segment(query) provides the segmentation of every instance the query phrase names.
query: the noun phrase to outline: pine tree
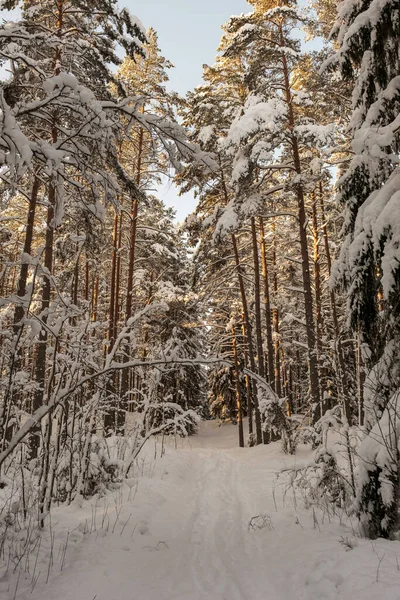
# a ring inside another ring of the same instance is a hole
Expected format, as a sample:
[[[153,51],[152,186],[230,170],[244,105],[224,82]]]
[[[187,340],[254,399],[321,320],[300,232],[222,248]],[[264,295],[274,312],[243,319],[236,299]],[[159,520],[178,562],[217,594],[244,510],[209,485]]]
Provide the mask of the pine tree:
[[[161,182],[161,176],[167,174],[170,168],[170,162],[164,147],[153,131],[147,131],[139,124],[131,133],[130,138],[120,146],[120,159],[126,170],[134,180],[141,194],[132,194],[129,211],[130,215],[128,247],[127,291],[124,312],[125,325],[132,316],[134,308],[134,274],[137,251],[136,242],[141,219],[140,203],[144,201],[143,194]],[[176,124],[175,111],[178,100],[176,94],[167,92],[165,84],[168,80],[168,71],[173,65],[161,55],[156,32],[150,29],[147,33],[148,42],[145,55],[134,60],[127,56],[117,71],[117,80],[130,96],[135,96],[135,101],[140,103],[140,111],[142,115],[149,114]],[[120,409],[115,415],[113,411],[106,414],[106,429],[123,429],[126,406],[125,399],[128,393],[130,373],[128,369],[122,373],[118,404]],[[117,290],[110,301],[110,309],[109,352],[112,348],[116,337],[118,310],[115,304],[118,300]],[[118,271],[118,281],[121,265],[117,266],[117,256],[121,262],[121,250],[114,250],[114,273],[110,274],[113,287]],[[130,353],[127,345],[123,359],[128,362]],[[116,223],[119,217],[122,225],[123,211],[119,216],[113,216]]]
[[[397,402],[400,379],[398,360],[400,344],[400,329],[399,296],[400,288],[399,251],[400,244],[397,210],[400,176],[398,171],[400,86],[399,73],[400,8],[397,2],[389,2],[382,5],[372,0],[357,4],[347,1],[340,6],[334,36],[339,48],[326,63],[326,67],[338,70],[353,88],[350,126],[352,155],[347,168],[339,180],[339,198],[344,208],[344,242],[340,257],[334,268],[335,283],[346,288],[352,328],[361,338],[362,358],[368,371],[364,389],[366,437],[360,449],[358,509],[367,532],[371,537],[391,535],[398,528],[399,478],[398,467],[397,426],[393,423],[398,411]],[[383,447],[387,448],[386,459],[379,456]]]
[[[298,210],[299,238],[301,249],[304,298],[310,381],[310,391],[315,421],[321,413],[315,325],[314,318],[309,255],[306,225],[307,220],[305,206],[306,189],[304,183],[301,148],[296,128],[299,124],[297,106],[299,101],[293,91],[290,79],[290,73],[296,63],[300,44],[290,36],[291,29],[302,21],[293,3],[280,4],[256,1],[254,13],[231,19],[227,29],[232,37],[224,52],[226,56],[246,55],[246,77],[249,93],[242,113],[233,124],[228,135],[226,145],[234,157],[234,162],[232,183],[236,186],[236,194],[229,211],[247,213],[259,209],[262,198],[266,198],[283,189],[288,189],[297,198]],[[282,154],[282,161],[274,159],[277,153]],[[288,180],[282,182],[283,173]],[[219,227],[224,227],[222,218]],[[262,174],[259,181],[258,172]]]
[[[196,224],[204,223],[202,253],[215,252],[214,247],[222,248],[225,242],[216,227],[220,217],[227,209],[231,198],[232,190],[230,185],[232,162],[220,145],[220,140],[224,138],[233,119],[241,109],[245,95],[245,86],[243,80],[243,70],[239,61],[218,57],[214,66],[204,68],[205,85],[198,88],[193,94],[189,94],[189,109],[186,113],[185,123],[193,128],[194,139],[200,142],[205,150],[212,150],[217,157],[218,169],[211,173],[196,170],[191,167],[186,170],[185,175],[190,185],[198,185],[200,198],[197,213]],[[229,237],[233,251],[232,255],[241,301],[250,367],[253,372],[257,372],[257,355],[255,341],[253,337],[254,330],[249,307],[250,302],[245,283],[245,269],[241,262],[241,250],[239,236],[239,223],[234,221]],[[250,433],[252,433],[252,417],[254,413],[256,439],[259,444],[262,440],[262,432],[255,381],[253,383],[253,395],[248,407]]]

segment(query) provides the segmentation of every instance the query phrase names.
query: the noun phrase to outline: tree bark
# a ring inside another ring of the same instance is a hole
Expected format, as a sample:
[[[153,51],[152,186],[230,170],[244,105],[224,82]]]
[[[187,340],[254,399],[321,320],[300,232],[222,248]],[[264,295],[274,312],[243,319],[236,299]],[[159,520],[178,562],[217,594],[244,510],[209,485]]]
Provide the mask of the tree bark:
[[[132,316],[133,296],[133,285],[134,267],[136,252],[137,222],[138,220],[138,200],[135,196],[132,200],[130,218],[130,232],[129,257],[127,283],[127,291],[125,313],[125,322],[127,323]],[[129,369],[124,369],[121,375],[120,404],[125,415],[128,405],[128,400],[127,396],[129,388]],[[139,187],[141,181],[143,153],[144,133],[143,129],[139,129],[138,152],[136,166],[136,183]],[[124,363],[129,361],[129,345],[125,345],[123,359]],[[124,423],[121,422],[121,428],[124,429]]]
[[[266,327],[267,353],[268,377],[271,386],[275,391],[274,370],[274,356],[272,332],[272,319],[270,299],[269,282],[265,236],[264,223],[262,218],[260,218],[260,235],[261,247],[262,267],[262,271],[264,287],[264,303]]]
[[[44,264],[46,272],[43,280],[42,293],[41,313],[42,327],[39,337],[35,369],[35,379],[37,387],[33,395],[32,412],[35,412],[43,403],[45,395],[46,375],[46,354],[48,338],[47,323],[51,297],[51,278],[53,271],[53,258],[55,225],[54,221],[56,202],[56,187],[57,183],[50,179],[48,193],[48,206],[47,210],[45,244],[44,255]],[[57,0],[56,6],[57,14],[57,36],[60,42],[56,50],[53,65],[55,77],[61,73],[62,49],[61,41],[63,33],[63,20],[64,0]],[[40,440],[40,425],[33,433],[30,439],[31,458],[37,457]],[[58,139],[57,124],[59,118],[56,110],[52,117],[53,121],[51,131],[51,139],[53,144],[57,143]],[[52,410],[49,412],[48,422],[50,427]],[[50,388],[47,393],[50,394]]]
[[[364,387],[366,378],[362,356],[361,345],[361,335],[359,331],[358,333],[356,343],[357,373],[357,380],[358,402],[358,414],[359,426],[363,427],[365,423],[364,396]]]
[[[316,329],[316,338],[317,358],[319,374],[320,390],[322,393],[325,389],[326,377],[326,370],[323,364],[324,360],[323,353],[323,349],[324,321],[322,309],[322,290],[321,279],[320,256],[320,251],[319,228],[318,221],[317,200],[314,192],[312,195],[312,219],[313,241],[314,284],[315,294],[315,307]],[[321,414],[325,414],[324,413],[328,407],[323,393],[321,399]]]
[[[108,345],[107,352],[109,353],[113,350],[115,342],[115,330],[116,332],[115,317],[116,287],[117,255],[118,253],[118,232],[119,218],[116,212],[114,216],[113,233],[113,245],[112,262],[110,280],[109,320],[108,327]],[[116,413],[115,390],[115,374],[110,375],[106,388],[106,395],[107,407],[104,416],[104,430],[106,435],[110,435],[110,433],[116,431]]]
[[[253,248],[254,272],[254,284],[255,306],[255,317],[256,331],[258,367],[258,372],[261,377],[265,379],[264,356],[262,335],[261,318],[260,284],[260,272],[259,263],[258,246],[255,219],[253,216],[251,219],[252,242]]]
[[[249,436],[253,436],[253,413],[252,390],[250,377],[247,375],[245,376],[246,386],[247,407],[248,425],[248,430]],[[244,318],[244,315],[242,315],[242,331],[243,339],[246,340],[246,330]],[[247,370],[248,367],[248,353],[246,348],[244,348],[244,365]]]
[[[244,447],[243,415],[242,410],[242,402],[240,384],[240,376],[237,346],[235,328],[232,324],[232,347],[233,351],[235,372],[236,390],[236,396],[238,416],[237,418],[238,422],[239,440],[239,446]]]
[[[51,278],[53,271],[53,258],[55,225],[54,221],[56,202],[56,187],[57,183],[51,180],[49,183],[44,256],[44,264],[46,272],[43,279],[42,294],[41,313],[42,327],[39,337],[35,369],[35,379],[37,386],[33,396],[32,409],[34,413],[43,403],[45,394],[46,374],[46,354],[48,338],[47,323],[51,297]],[[59,75],[61,71],[61,43],[63,23],[63,8],[64,0],[57,0],[57,35],[60,40],[60,44],[56,50],[54,64],[54,72],[55,76]],[[30,439],[30,444],[31,458],[36,458],[38,451],[40,440],[40,429],[36,429]],[[58,139],[57,124],[58,116],[56,111],[53,115],[53,122],[51,132],[51,139],[53,144],[57,144]]]
[[[248,350],[251,370],[255,373],[257,373],[252,337],[252,330],[248,308],[247,299],[245,289],[241,264],[235,234],[231,235],[238,278],[243,310]],[[257,391],[257,387],[253,381],[254,396],[253,396],[255,420],[256,436],[257,445],[262,443],[262,436],[261,419],[258,402]]]
[[[36,360],[35,375],[35,379],[37,387],[33,396],[32,409],[34,413],[43,403],[45,392],[46,354],[48,335],[47,326],[48,314],[51,298],[51,277],[53,266],[54,225],[53,225],[55,201],[55,187],[51,183],[48,198],[48,208],[46,226],[46,236],[44,256],[44,264],[46,271],[44,278],[42,289],[41,315],[42,327],[39,337]],[[35,432],[30,442],[31,452],[31,458],[36,457],[39,444],[38,432]]]
[[[276,305],[273,310],[274,350],[274,390],[279,398],[282,394],[281,385],[281,373],[280,350],[279,316],[279,310]],[[276,231],[276,227],[275,220],[272,221],[273,241],[273,254],[272,258],[273,262],[273,283],[274,297],[276,302],[278,290],[277,263],[277,254]]]
[[[92,313],[91,318],[92,322],[97,322],[98,307],[99,285],[99,277],[100,276],[96,275],[93,282],[92,299]]]
[[[258,250],[258,245],[256,225],[255,219],[253,216],[251,219],[252,242],[253,248],[254,272],[254,283],[255,305],[256,336],[257,344],[258,368],[258,374],[265,380],[265,361],[263,345],[261,319],[261,309],[260,286],[260,270]],[[269,443],[269,432],[265,431],[262,431],[263,443]]]
[[[120,314],[120,298],[121,276],[121,258],[122,236],[123,215],[122,210],[119,217],[118,232],[117,254],[116,271],[115,294],[114,322],[114,328],[113,337],[115,341],[118,331],[118,325]]]
[[[337,358],[338,376],[339,398],[343,405],[346,416],[350,423],[351,413],[349,402],[349,395],[344,356],[341,340],[340,330],[336,304],[336,299],[334,290],[330,288],[330,301],[332,317],[334,327],[335,341],[335,349]],[[325,252],[327,263],[329,277],[331,276],[332,264],[329,242],[324,203],[322,183],[320,180],[319,187],[319,194],[321,213]]]
[[[114,216],[113,233],[113,241],[112,262],[110,278],[110,289],[109,312],[108,337],[108,354],[113,349],[115,341],[115,307],[116,285],[117,258],[118,252],[118,216],[116,212]]]
[[[312,291],[310,272],[310,265],[307,235],[307,221],[305,209],[304,193],[303,188],[301,183],[296,183],[296,191],[298,210],[299,236],[301,251],[306,327],[308,352],[310,391],[312,406],[313,422],[315,423],[321,416],[320,394],[318,368],[318,364],[316,352],[316,340]],[[282,61],[286,102],[288,110],[289,127],[293,161],[297,176],[302,174],[298,141],[294,130],[295,122],[287,61],[285,55],[282,55]],[[280,39],[283,46],[284,40],[282,24],[279,25],[280,34]]]
[[[315,298],[316,330],[317,353],[319,361],[321,362],[323,349],[322,346],[322,341],[324,329],[324,324],[322,310],[322,292],[321,279],[320,260],[319,241],[318,218],[315,194],[313,192],[312,213],[313,235],[313,242],[314,276]]]
[[[86,254],[85,269],[85,299],[88,303],[89,299],[89,291],[90,271],[90,267],[88,259]]]

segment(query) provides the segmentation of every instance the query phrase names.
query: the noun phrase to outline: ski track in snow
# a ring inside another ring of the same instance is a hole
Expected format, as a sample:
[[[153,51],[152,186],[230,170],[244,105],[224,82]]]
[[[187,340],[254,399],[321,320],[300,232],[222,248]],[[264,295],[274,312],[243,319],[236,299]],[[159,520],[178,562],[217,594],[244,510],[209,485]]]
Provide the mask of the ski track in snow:
[[[352,600],[400,600],[400,546],[398,542],[356,540],[356,546],[348,552],[339,541],[341,536],[354,537],[350,528],[338,523],[323,522],[321,513],[317,514],[318,526],[311,511],[301,508],[301,501],[283,493],[283,488],[275,487],[275,472],[286,465],[298,464],[309,459],[310,453],[302,448],[296,457],[283,456],[279,444],[249,449],[237,449],[236,429],[232,426],[218,427],[214,421],[202,425],[201,433],[188,441],[181,441],[179,450],[170,449],[146,474],[140,474],[137,495],[133,498],[127,485],[96,502],[85,502],[82,508],[72,507],[54,509],[53,518],[56,539],[63,540],[67,530],[71,531],[65,563],[62,570],[55,557],[48,584],[44,583],[49,558],[49,544],[43,541],[44,554],[40,559],[38,568],[42,573],[33,591],[28,581],[20,579],[16,598],[22,600]],[[15,580],[0,579],[0,599],[14,600]],[[273,527],[256,530],[249,528],[250,518],[262,514],[269,515]],[[91,534],[75,529],[79,523],[92,522],[96,523]]]

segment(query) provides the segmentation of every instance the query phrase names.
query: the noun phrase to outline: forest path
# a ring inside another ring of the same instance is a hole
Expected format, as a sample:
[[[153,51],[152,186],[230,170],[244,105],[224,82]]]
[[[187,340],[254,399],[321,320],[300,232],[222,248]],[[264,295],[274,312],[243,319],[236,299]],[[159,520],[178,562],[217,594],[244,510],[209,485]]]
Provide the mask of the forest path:
[[[215,422],[202,424],[199,435],[182,444],[182,448],[170,450],[147,471],[144,459],[136,495],[128,486],[98,501],[95,508],[87,506],[57,509],[53,517],[70,530],[68,553],[63,570],[54,567],[49,583],[19,597],[34,600],[300,600],[392,598],[399,598],[397,585],[396,596],[385,596],[373,583],[376,574],[371,572],[371,556],[356,548],[348,554],[338,540],[349,531],[337,524],[322,523],[321,515],[317,526],[311,511],[302,510],[291,492],[276,484],[275,472],[286,466],[299,464],[309,459],[309,452],[302,448],[296,457],[284,457],[278,444],[250,449],[237,449],[237,430],[231,426],[218,427]],[[89,534],[72,527],[78,520],[91,524]],[[260,515],[253,527],[249,527],[250,519]],[[354,579],[355,560],[360,576]]]

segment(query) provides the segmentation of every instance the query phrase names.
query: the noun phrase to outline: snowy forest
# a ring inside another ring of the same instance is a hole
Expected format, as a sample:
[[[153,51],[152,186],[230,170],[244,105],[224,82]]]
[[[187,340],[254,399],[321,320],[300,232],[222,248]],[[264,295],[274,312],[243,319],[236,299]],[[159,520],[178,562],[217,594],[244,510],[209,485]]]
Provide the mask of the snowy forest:
[[[214,64],[203,64],[203,82],[183,97],[168,86],[172,63],[163,54],[156,31],[129,10],[115,0],[0,0],[0,595],[1,599],[150,600],[373,599],[396,600],[400,586],[400,3],[394,0],[248,0],[248,13],[231,17],[222,27]],[[159,191],[166,182],[196,199],[196,209],[180,224]]]

